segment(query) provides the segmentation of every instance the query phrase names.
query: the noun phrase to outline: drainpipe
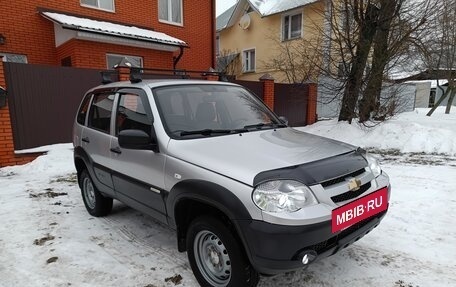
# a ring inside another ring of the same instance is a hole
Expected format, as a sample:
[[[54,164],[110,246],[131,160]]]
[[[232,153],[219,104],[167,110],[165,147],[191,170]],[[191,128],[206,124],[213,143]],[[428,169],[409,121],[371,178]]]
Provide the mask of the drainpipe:
[[[178,63],[182,57],[184,52],[184,47],[180,46],[179,49],[180,47],[180,51],[178,56],[176,57],[174,57],[173,65],[173,69],[176,70],[176,67]]]

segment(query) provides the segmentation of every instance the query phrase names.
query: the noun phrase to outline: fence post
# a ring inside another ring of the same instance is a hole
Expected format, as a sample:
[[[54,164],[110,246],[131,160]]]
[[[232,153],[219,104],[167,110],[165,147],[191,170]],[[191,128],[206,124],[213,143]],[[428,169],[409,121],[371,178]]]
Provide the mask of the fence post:
[[[270,74],[266,74],[259,78],[259,80],[263,83],[263,99],[266,104],[270,109],[274,111],[274,103],[275,99],[274,86],[274,79]]]
[[[315,83],[307,83],[308,97],[307,110],[307,114],[306,125],[310,125],[316,122],[317,120],[317,84]]]
[[[216,70],[211,67],[212,68],[209,68],[207,72],[203,74],[205,80],[212,81],[217,81],[219,80],[219,76],[216,72]]]
[[[0,167],[2,167],[15,164],[14,159],[14,146],[13,142],[11,122],[9,110],[7,101],[6,107],[0,107]],[[3,60],[3,56],[0,55],[0,85],[7,90],[6,85],[6,79],[4,69]]]
[[[121,65],[117,65],[113,68],[117,71],[119,78],[118,76],[119,81],[129,81],[130,79],[130,67]]]

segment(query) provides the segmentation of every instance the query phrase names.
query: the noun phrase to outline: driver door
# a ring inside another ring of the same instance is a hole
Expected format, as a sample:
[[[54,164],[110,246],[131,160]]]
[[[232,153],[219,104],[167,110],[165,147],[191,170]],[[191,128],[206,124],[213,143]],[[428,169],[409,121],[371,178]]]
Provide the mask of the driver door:
[[[141,89],[123,89],[118,92],[118,97],[114,130],[115,134],[111,141],[111,146],[110,150],[113,158],[117,165],[112,176],[117,197],[122,201],[138,210],[149,214],[160,221],[166,223],[166,213],[164,199],[164,172],[165,156],[160,153],[156,153],[151,150],[138,150],[121,148],[118,142],[118,135],[120,131],[130,129],[142,130],[151,136],[153,125],[153,118],[152,113],[146,93]]]

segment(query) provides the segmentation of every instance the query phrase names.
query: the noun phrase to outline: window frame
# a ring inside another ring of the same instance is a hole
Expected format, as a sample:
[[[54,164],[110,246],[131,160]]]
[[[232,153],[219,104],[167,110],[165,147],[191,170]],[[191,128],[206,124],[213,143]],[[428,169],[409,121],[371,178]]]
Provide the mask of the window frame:
[[[80,0],[80,6],[83,7],[99,10],[107,12],[115,13],[116,12],[115,5],[115,0],[109,0],[113,2],[112,3],[113,9],[112,10],[100,7],[100,1],[104,1],[102,0],[96,0],[97,2],[97,6],[95,6],[81,2],[84,0]]]
[[[116,106],[117,96],[118,92],[111,90],[102,90],[100,91],[95,91],[90,94],[92,94],[89,107],[88,113],[86,116],[86,127],[93,130],[106,134],[111,135],[112,131],[113,112]],[[111,94],[114,97],[112,107],[110,114],[109,125],[109,129],[108,131],[92,126],[90,123],[93,111],[92,107],[96,97],[101,95],[105,95],[108,94],[108,98]]]
[[[144,66],[144,58],[142,56],[128,55],[119,54],[111,53],[106,53],[106,65],[108,70],[112,70],[114,68],[109,66],[108,62],[109,64],[108,57],[111,56],[122,57],[126,57],[137,58],[141,60],[141,64],[139,68],[143,68]]]
[[[91,93],[86,94],[81,102],[76,118],[76,122],[81,125],[87,127],[88,123],[88,118],[91,108],[93,96],[94,95],[91,91]],[[86,103],[87,105],[87,110],[85,113],[84,119],[82,123],[80,121],[80,116],[85,106]]]
[[[256,72],[256,66],[257,68],[256,61],[257,57],[256,48],[247,48],[249,49],[244,49],[242,52],[242,67],[243,73],[252,73]],[[252,63],[251,60],[251,52],[254,52],[255,55],[254,60],[253,62],[254,66],[251,70],[249,66],[248,68],[246,64],[247,57],[246,56],[248,52],[249,56],[249,63]]]
[[[289,41],[302,38],[303,36],[303,32],[304,14],[302,10],[298,11],[296,11],[289,13],[287,13],[282,15],[281,24],[281,39],[284,43],[284,41]],[[293,16],[298,16],[296,15],[301,15],[300,35],[295,37],[291,37],[292,32],[291,27],[292,27],[291,20]],[[289,17],[289,25],[288,29],[287,34],[285,34],[285,19]],[[288,38],[285,38],[286,35]]]
[[[5,62],[21,63],[28,64],[28,59],[27,55],[23,54],[7,53],[0,52],[0,56],[2,56],[2,61]],[[9,61],[10,57],[11,58],[14,57],[22,58],[25,61]]]
[[[184,1],[182,0],[174,0],[176,1],[180,1],[180,8],[181,6],[180,12],[180,16],[181,22],[176,22],[172,21],[172,13],[172,9],[169,9],[173,0],[164,0],[162,1],[167,1],[168,3],[167,19],[161,19],[160,16],[160,1],[161,0],[157,1],[158,15],[158,19],[160,23],[164,23],[166,24],[178,26],[183,27],[184,25],[184,17],[183,13],[184,7]],[[171,17],[171,20],[168,19],[170,19]]]
[[[141,101],[144,106],[144,110],[148,118],[151,122],[151,136],[155,136],[154,123],[154,116],[150,104],[149,100],[146,93],[143,89],[139,88],[122,88],[116,91],[116,101],[113,106],[115,106],[113,111],[114,115],[113,136],[117,138],[118,136],[117,120],[118,112],[120,106],[121,100],[122,95],[135,95],[139,97]]]

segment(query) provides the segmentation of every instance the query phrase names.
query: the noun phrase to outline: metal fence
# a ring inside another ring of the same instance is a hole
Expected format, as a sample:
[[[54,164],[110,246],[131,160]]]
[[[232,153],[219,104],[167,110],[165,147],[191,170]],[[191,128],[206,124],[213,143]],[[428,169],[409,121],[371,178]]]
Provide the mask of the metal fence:
[[[57,143],[66,143],[72,141],[72,127],[77,108],[85,92],[90,88],[101,84],[100,70],[25,64],[4,62],[4,66],[7,85],[9,106],[13,132],[15,150],[25,149]]]
[[[275,83],[274,88],[275,98],[274,107],[274,111],[277,115],[281,116],[285,116],[288,120],[291,126],[303,126],[307,124],[307,114],[308,96],[309,88],[307,84],[281,84]]]

